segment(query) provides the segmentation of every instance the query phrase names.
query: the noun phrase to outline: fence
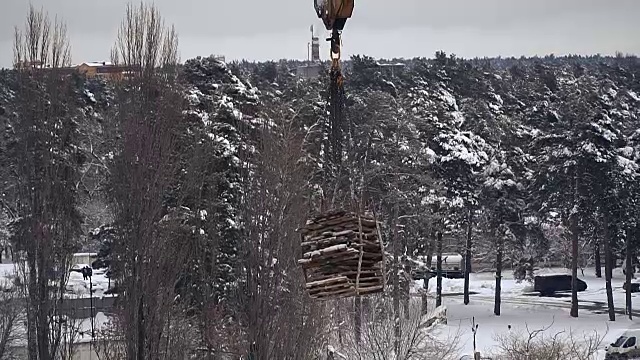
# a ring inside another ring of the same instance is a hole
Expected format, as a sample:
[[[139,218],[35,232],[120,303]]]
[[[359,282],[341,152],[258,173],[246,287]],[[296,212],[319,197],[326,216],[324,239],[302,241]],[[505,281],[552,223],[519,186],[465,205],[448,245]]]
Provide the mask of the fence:
[[[94,317],[98,312],[109,313],[113,308],[117,297],[103,297],[101,298],[80,298],[64,299],[59,305],[59,309],[60,313],[76,319],[90,318],[93,313]],[[92,304],[93,306],[93,312],[92,309]]]

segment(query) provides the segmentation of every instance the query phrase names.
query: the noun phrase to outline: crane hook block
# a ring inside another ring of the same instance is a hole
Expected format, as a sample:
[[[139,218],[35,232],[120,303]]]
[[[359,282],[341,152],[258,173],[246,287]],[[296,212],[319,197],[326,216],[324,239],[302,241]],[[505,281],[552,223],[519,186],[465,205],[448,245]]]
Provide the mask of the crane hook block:
[[[315,0],[315,9],[319,18],[321,18],[327,30],[343,30],[343,29],[348,18],[352,16],[354,5],[354,0]]]

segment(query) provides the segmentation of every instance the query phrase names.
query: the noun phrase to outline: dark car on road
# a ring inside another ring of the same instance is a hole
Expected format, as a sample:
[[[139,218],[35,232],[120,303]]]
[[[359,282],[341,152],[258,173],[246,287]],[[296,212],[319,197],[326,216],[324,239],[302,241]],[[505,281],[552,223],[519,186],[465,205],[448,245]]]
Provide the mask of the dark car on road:
[[[565,274],[557,274],[555,275],[542,275],[534,277],[534,291],[539,292],[541,296],[550,296],[558,292],[571,291],[572,276]],[[587,284],[583,280],[577,279],[577,287],[579,292],[587,290]]]

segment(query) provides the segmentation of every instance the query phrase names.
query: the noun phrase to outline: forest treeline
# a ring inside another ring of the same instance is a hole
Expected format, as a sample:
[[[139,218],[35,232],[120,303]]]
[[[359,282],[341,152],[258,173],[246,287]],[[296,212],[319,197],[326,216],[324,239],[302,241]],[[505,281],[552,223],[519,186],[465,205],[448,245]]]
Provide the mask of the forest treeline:
[[[156,8],[129,6],[114,47],[113,59],[136,70],[129,78],[112,82],[53,71],[68,62],[65,28],[33,9],[26,27],[49,22],[37,36],[16,36],[17,62],[40,60],[56,65],[48,69],[21,68],[0,71],[0,119],[4,131],[0,142],[1,213],[0,240],[10,245],[25,279],[19,287],[26,299],[26,338],[31,359],[52,359],[63,350],[63,325],[55,322],[72,252],[98,250],[98,265],[108,268],[119,297],[115,320],[100,336],[113,341],[103,344],[106,359],[175,359],[187,353],[206,358],[252,354],[253,359],[314,359],[352,323],[359,342],[367,316],[388,298],[408,300],[411,260],[452,250],[462,253],[471,272],[471,259],[480,259],[496,271],[495,315],[500,315],[500,284],[503,267],[514,268],[519,279],[531,278],[535,267],[560,261],[575,274],[587,265],[605,268],[610,320],[615,319],[610,278],[617,259],[635,259],[640,236],[639,174],[640,156],[640,62],[633,56],[554,57],[466,60],[439,51],[434,58],[385,61],[357,55],[345,62],[345,119],[339,123],[330,122],[327,68],[318,78],[304,79],[296,74],[297,61],[225,63],[211,56],[178,62],[176,30],[165,26]],[[336,208],[373,212],[381,223],[390,266],[388,291],[377,301],[314,302],[304,293],[304,276],[296,261],[301,255],[297,230],[313,213]],[[400,302],[382,309],[400,318]],[[578,316],[577,295],[574,291],[572,316]],[[436,303],[442,303],[440,278]],[[469,302],[467,273],[464,302]]]

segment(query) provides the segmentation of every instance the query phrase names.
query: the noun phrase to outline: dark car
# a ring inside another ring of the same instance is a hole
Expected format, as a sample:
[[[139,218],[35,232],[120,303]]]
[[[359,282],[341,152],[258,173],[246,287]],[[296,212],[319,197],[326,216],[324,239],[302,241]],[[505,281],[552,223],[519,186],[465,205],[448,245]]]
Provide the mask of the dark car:
[[[538,292],[543,296],[550,296],[557,292],[571,291],[572,276],[570,275],[558,274],[560,275],[543,275],[534,277],[534,291]],[[587,284],[583,280],[577,279],[577,286],[579,292],[587,290]]]

